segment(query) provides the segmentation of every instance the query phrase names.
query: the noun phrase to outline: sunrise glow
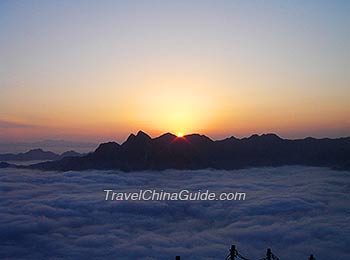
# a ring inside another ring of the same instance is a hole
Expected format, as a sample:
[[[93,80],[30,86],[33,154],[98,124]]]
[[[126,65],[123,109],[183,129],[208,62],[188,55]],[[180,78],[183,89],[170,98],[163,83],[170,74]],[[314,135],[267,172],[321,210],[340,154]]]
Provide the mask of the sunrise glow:
[[[183,138],[184,137],[184,133],[181,133],[181,132],[177,134],[178,139],[179,138]]]
[[[10,1],[0,9],[1,22],[0,35],[7,35],[0,45],[2,73],[0,79],[0,142],[50,139],[87,140],[93,141],[124,140],[131,133],[141,129],[155,137],[165,132],[203,133],[215,139],[231,135],[242,137],[257,133],[275,132],[285,137],[327,137],[346,136],[350,131],[349,81],[348,58],[350,39],[347,26],[349,18],[345,7],[330,13],[317,4],[308,12],[300,6],[272,1],[263,5],[248,4],[244,1],[229,1],[212,6],[214,2],[204,2],[194,8],[194,1],[165,1],[149,4],[142,4],[137,1],[114,1],[98,5],[99,12],[94,4],[84,5],[84,11],[80,10],[78,1],[65,6],[53,1],[42,5],[39,13],[30,1],[18,3]]]

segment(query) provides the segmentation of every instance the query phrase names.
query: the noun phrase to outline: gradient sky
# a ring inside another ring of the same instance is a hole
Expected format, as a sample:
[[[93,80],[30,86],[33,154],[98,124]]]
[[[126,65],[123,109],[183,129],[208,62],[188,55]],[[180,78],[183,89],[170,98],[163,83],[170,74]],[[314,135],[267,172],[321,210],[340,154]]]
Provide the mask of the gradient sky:
[[[350,1],[193,1],[187,0],[181,1],[0,1],[0,141],[23,141],[49,139],[86,140],[90,141],[123,140],[130,133],[142,129],[154,136],[166,132],[203,133],[215,139],[232,135],[247,136],[253,133],[275,132],[284,137],[293,138],[309,136],[321,137],[349,136],[350,129]]]

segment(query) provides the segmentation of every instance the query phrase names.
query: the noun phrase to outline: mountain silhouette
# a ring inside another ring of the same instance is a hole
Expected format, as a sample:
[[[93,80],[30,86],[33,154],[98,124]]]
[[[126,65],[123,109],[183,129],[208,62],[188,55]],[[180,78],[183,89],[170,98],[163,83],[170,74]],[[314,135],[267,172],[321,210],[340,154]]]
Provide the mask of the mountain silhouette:
[[[69,151],[65,152],[60,155],[52,152],[50,151],[45,151],[39,148],[36,149],[32,149],[27,152],[23,153],[14,154],[12,153],[0,154],[0,161],[22,161],[43,160],[57,160],[61,159],[65,157],[70,157],[81,156],[83,155],[74,151]]]
[[[95,151],[84,156],[78,157],[66,157],[60,160],[18,167],[28,167],[34,169],[67,171],[67,170],[106,169],[117,169],[125,171],[143,170],[184,169],[201,169],[205,168],[224,169],[232,169],[248,167],[295,165],[320,166],[342,169],[350,169],[350,137],[332,139],[326,138],[321,139],[309,138],[293,140],[283,139],[274,134],[253,135],[247,138],[240,139],[233,137],[215,141],[204,135],[192,134],[180,137],[167,133],[155,138],[152,138],[140,130],[136,135],[132,134],[121,145],[115,142],[101,143]],[[2,167],[13,167],[5,164]]]

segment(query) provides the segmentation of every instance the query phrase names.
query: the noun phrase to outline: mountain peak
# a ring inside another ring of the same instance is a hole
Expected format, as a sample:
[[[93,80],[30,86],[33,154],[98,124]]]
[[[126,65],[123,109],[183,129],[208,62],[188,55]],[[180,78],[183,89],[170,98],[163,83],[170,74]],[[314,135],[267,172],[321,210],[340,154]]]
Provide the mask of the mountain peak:
[[[201,141],[212,142],[214,141],[205,135],[198,134],[194,133],[196,134],[191,134],[183,136],[187,139],[190,140]]]
[[[136,137],[141,138],[151,139],[151,137],[147,134],[141,130],[139,130],[136,136]]]
[[[250,140],[282,140],[282,138],[280,138],[277,134],[271,133],[266,133],[268,134],[257,135],[259,134],[254,134],[247,138],[243,138],[243,139]]]
[[[282,139],[276,134],[274,133],[268,133],[266,134],[262,134],[261,137],[267,138],[273,140],[271,139],[280,140]]]
[[[144,132],[140,130],[137,134],[136,137],[134,134],[130,134],[126,141],[121,145],[123,146],[136,146],[142,144],[149,143],[152,139],[149,135]]]
[[[34,148],[36,149],[32,149],[27,152],[29,153],[40,152],[44,152],[43,149],[39,148]]]
[[[107,142],[105,143],[101,143],[97,148],[95,151],[95,152],[100,153],[102,152],[114,150],[119,148],[121,146],[118,143],[114,142]]]
[[[160,144],[171,144],[177,137],[173,134],[168,132],[164,134],[161,134],[163,135],[157,137],[153,139],[155,143],[159,145]]]
[[[126,141],[123,143],[125,143],[132,140],[136,137],[132,132],[128,137]]]
[[[260,136],[258,134],[253,134],[249,137],[245,138],[242,139],[249,139],[247,140],[258,139]]]

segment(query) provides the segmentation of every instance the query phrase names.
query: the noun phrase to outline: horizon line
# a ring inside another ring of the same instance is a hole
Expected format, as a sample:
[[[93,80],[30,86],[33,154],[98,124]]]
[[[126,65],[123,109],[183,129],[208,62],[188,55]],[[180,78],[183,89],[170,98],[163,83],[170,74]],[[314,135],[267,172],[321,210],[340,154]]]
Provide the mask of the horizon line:
[[[188,133],[189,134],[181,133],[183,136],[179,138],[185,138],[186,136],[197,135],[206,137],[213,141],[221,141],[230,138],[234,138],[239,140],[251,138],[251,137],[255,136],[274,135],[284,140],[299,140],[311,138],[316,139],[335,139],[348,138],[350,137],[350,133],[347,135],[336,136],[332,137],[328,136],[323,136],[317,137],[310,135],[306,135],[302,137],[285,137],[275,132],[270,132],[254,133],[246,135],[239,137],[232,134],[225,137],[219,138],[213,138],[209,135],[205,134],[202,134],[198,132]],[[24,141],[26,140],[0,140],[0,144],[27,144],[39,142],[67,142],[78,143],[95,144],[111,142],[115,142],[118,143],[116,138],[110,138],[103,141],[95,140],[92,141],[88,139],[87,140],[81,139],[75,139],[60,137],[56,138],[49,138],[30,140]],[[179,136],[169,131],[158,135],[150,135],[145,131],[140,129],[136,132],[130,132],[127,136],[121,143],[125,142],[131,136],[136,136],[140,133],[144,133],[152,139],[155,139],[167,134],[170,134],[177,138]]]

